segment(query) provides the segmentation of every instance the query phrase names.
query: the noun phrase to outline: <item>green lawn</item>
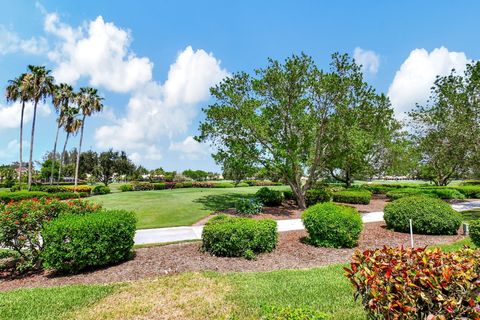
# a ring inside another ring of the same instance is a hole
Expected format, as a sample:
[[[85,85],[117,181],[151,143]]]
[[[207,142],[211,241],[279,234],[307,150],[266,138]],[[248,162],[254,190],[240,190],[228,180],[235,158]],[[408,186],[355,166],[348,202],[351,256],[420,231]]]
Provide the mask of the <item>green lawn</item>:
[[[237,188],[191,188],[167,190],[128,192],[118,192],[106,195],[95,196],[88,199],[101,204],[106,208],[111,209],[122,209],[134,211],[137,215],[138,219],[137,227],[140,229],[191,225],[214,211],[233,207],[236,201],[241,198],[252,195],[261,187],[241,187]],[[270,187],[282,190],[288,190],[288,187]]]
[[[112,293],[115,286],[87,285],[77,285],[75,286],[69,286],[49,288],[29,289],[23,289],[5,292],[0,293],[0,319],[5,320],[9,319],[36,320],[46,320],[65,319],[69,313],[81,308],[86,307]]]

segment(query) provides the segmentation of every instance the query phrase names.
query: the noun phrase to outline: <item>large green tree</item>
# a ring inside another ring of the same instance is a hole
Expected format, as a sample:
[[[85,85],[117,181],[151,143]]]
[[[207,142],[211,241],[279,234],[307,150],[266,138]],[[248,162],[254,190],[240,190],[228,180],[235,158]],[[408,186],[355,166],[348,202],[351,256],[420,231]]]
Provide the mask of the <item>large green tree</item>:
[[[452,179],[466,175],[472,169],[472,164],[478,153],[480,115],[479,110],[479,83],[480,64],[468,65],[464,74],[459,74],[454,71],[449,75],[437,78],[432,88],[431,97],[425,105],[419,105],[410,113],[411,124],[415,131],[415,139],[421,158],[422,175],[430,179],[437,185],[443,186],[448,184]]]
[[[333,109],[337,93],[329,87],[330,74],[320,71],[309,56],[303,55],[289,57],[283,63],[270,59],[266,68],[256,70],[253,76],[243,72],[237,73],[225,79],[210,91],[216,102],[204,109],[206,117],[200,126],[200,134],[197,140],[210,142],[218,151],[216,155],[223,153],[228,157],[236,155],[235,149],[242,148],[242,153],[250,155],[256,164],[274,169],[281,173],[284,181],[289,184],[301,208],[305,208],[305,192],[317,180],[323,164],[325,147],[324,143],[328,116]],[[341,59],[342,56],[334,55],[333,60]],[[302,184],[302,177],[306,177],[306,181]]]
[[[131,172],[135,169],[135,165],[129,160],[125,152],[114,152],[111,148],[110,150],[100,153],[98,157],[98,163],[95,171],[97,179],[102,182],[106,186],[111,183],[115,175],[120,175],[127,174]]]

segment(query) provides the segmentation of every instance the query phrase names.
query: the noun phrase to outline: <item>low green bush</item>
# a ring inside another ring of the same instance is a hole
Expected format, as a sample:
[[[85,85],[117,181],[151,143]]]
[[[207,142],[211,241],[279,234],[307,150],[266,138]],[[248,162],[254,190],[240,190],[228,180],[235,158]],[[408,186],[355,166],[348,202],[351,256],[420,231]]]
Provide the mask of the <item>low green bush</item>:
[[[70,192],[66,191],[68,192],[59,192],[51,194],[51,197],[56,198],[62,200],[73,199],[80,198],[80,193]]]
[[[245,182],[241,182],[237,184],[236,187],[249,187],[249,185]]]
[[[415,196],[413,197],[407,197],[399,199],[387,204],[384,209],[384,219],[388,228],[401,232],[409,232],[409,220],[412,219],[413,232],[419,234],[446,235],[456,235],[462,221],[461,214],[452,209],[450,205],[439,199],[425,196]]]
[[[296,200],[296,198],[292,190],[285,190],[287,191],[283,191],[284,199],[287,200]]]
[[[346,191],[341,191],[333,193],[333,201],[336,202],[340,203],[357,204],[370,204],[372,193],[366,190],[344,190]]]
[[[262,187],[255,193],[255,197],[262,203],[267,206],[280,206],[284,198],[284,195],[282,191],[269,189],[268,187]]]
[[[480,220],[474,220],[469,222],[469,234],[472,241],[477,247],[480,247]]]
[[[235,208],[237,213],[242,214],[249,214],[247,215],[257,214],[262,212],[263,206],[261,202],[258,199],[254,198],[250,198],[246,199],[241,199],[235,203]]]
[[[462,186],[480,186],[480,180],[466,180],[461,183]]]
[[[427,188],[424,187],[420,188],[407,188],[391,191],[386,194],[389,199],[392,200],[401,199],[399,198],[414,196],[425,196],[443,199],[463,199],[466,197],[462,193],[455,189],[442,187],[429,187]]]
[[[63,272],[77,272],[87,268],[106,266],[123,261],[131,257],[136,227],[136,218],[132,212],[120,211],[104,211],[92,214],[80,215],[65,215],[46,224],[43,230],[44,248],[42,255],[44,267]]]
[[[278,239],[277,226],[276,222],[270,219],[256,220],[248,218],[237,218],[220,215],[207,222],[203,229],[202,238],[204,250],[217,256],[254,258],[257,253],[270,252],[276,247]]]
[[[222,182],[218,183],[215,183],[213,184],[213,188],[233,188],[235,187],[233,183],[229,182]]]
[[[316,311],[305,308],[295,308],[289,306],[285,307],[267,307],[263,309],[264,316],[260,319],[265,320],[324,320],[331,319],[327,315]]]
[[[132,185],[130,184],[122,184],[124,185],[120,185],[119,189],[123,192],[127,192],[134,191],[134,189]]]
[[[11,192],[5,191],[1,191],[0,194],[0,202],[4,202],[7,203],[13,201],[19,201],[29,199],[37,198],[52,197],[52,195],[46,192],[40,191],[32,191],[22,190],[20,191]]]
[[[315,205],[315,204],[324,202],[328,202],[332,200],[332,194],[333,193],[328,190],[324,189],[311,189],[306,191],[305,197],[306,205],[309,206]]]
[[[458,191],[463,194],[466,198],[479,199],[480,199],[480,186],[459,186],[457,187],[451,187],[454,189]]]
[[[145,191],[154,190],[154,184],[149,182],[132,182],[133,191]]]
[[[109,187],[101,185],[96,185],[92,190],[92,194],[96,195],[100,195],[109,194],[111,191]]]
[[[329,203],[320,203],[306,209],[302,215],[303,223],[308,233],[307,241],[312,245],[324,247],[345,248],[350,248],[356,246],[361,232],[363,228],[363,223],[359,213],[355,208]]]

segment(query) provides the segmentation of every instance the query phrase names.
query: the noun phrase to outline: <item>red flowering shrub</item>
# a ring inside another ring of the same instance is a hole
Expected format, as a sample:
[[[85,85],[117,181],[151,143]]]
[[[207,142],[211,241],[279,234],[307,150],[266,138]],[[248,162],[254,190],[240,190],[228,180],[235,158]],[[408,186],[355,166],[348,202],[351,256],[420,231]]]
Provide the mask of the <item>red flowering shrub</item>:
[[[353,256],[350,268],[345,268],[346,276],[354,286],[356,291],[355,298],[361,298],[370,319],[458,319],[462,318],[475,319],[480,319],[480,251],[466,248],[456,252],[446,253],[438,249],[431,250],[423,248],[411,249],[385,247],[375,250],[357,251]]]
[[[62,201],[55,199],[42,198],[38,199],[35,198],[16,202],[11,202],[7,204],[0,204],[0,247],[10,249],[15,251],[21,256],[23,263],[21,266],[25,268],[32,267],[38,267],[40,254],[43,248],[41,233],[44,223],[65,214],[72,214],[79,215],[87,213],[92,213],[100,210],[101,206],[80,200]]]

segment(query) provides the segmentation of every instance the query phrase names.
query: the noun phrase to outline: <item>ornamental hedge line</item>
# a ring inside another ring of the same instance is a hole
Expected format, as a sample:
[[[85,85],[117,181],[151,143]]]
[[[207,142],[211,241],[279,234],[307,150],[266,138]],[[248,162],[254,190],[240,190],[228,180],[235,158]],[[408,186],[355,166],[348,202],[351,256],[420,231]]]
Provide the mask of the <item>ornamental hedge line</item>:
[[[328,202],[332,200],[332,194],[333,193],[328,190],[324,189],[311,189],[306,191],[305,197],[305,201],[307,206],[311,206],[317,204],[317,203]]]
[[[263,205],[270,206],[277,206],[281,205],[283,200],[284,200],[284,194],[282,191],[269,189],[268,187],[261,187],[255,194],[255,198],[259,200]]]
[[[341,191],[333,193],[333,201],[335,202],[353,204],[369,204],[371,200],[372,195],[370,191],[364,190],[344,190],[346,191]]]
[[[220,215],[213,218],[204,226],[202,234],[203,250],[211,253],[216,256],[233,257],[244,257],[248,259],[254,259],[257,253],[270,252],[276,247],[278,239],[277,226],[276,221],[269,219],[257,220],[246,218],[229,217],[224,215]]]
[[[413,232],[419,234],[444,235],[456,235],[462,221],[462,215],[450,207],[450,205],[439,199],[423,196],[416,196],[414,197],[407,197],[399,199],[387,204],[384,209],[384,219],[388,228],[401,232],[409,232],[409,220],[412,219]]]
[[[67,192],[63,192],[51,193],[40,191],[33,191],[21,190],[23,191],[10,192],[6,191],[0,192],[0,203],[16,202],[18,201],[37,198],[37,199],[42,198],[54,198],[64,200],[69,199],[73,199],[88,196],[90,194],[81,193]]]
[[[124,192],[131,191],[137,191],[160,190],[168,189],[189,188],[233,188],[235,187],[234,183],[228,182],[208,182],[188,181],[186,182],[164,182],[160,183],[140,182],[135,182],[124,184],[120,186],[120,190]],[[282,185],[279,183],[266,182],[253,180],[249,180],[238,184],[237,187],[258,186],[263,186]]]
[[[406,188],[387,192],[387,196],[390,200],[394,200],[399,199],[404,197],[415,196],[426,196],[438,198],[443,199],[463,199],[466,197],[462,193],[455,189],[451,188]]]
[[[43,229],[42,236],[44,240],[44,248],[42,255],[44,267],[63,272],[77,272],[87,268],[105,266],[123,261],[131,257],[136,227],[136,219],[133,213],[121,210],[112,210],[83,215],[66,215],[47,223]]]
[[[320,203],[306,209],[302,215],[302,220],[305,227],[308,232],[308,237],[307,241],[311,244],[322,247],[349,248],[356,246],[361,232],[363,228],[363,224],[359,213],[355,208],[329,203]]]
[[[478,298],[480,291],[478,284],[480,280],[480,251],[467,248],[456,252],[446,253],[437,248],[433,250],[422,248],[393,248],[386,247],[376,250],[356,251],[353,256],[350,268],[345,268],[345,275],[355,288],[355,298],[361,301],[370,319],[480,319],[480,306]]]

